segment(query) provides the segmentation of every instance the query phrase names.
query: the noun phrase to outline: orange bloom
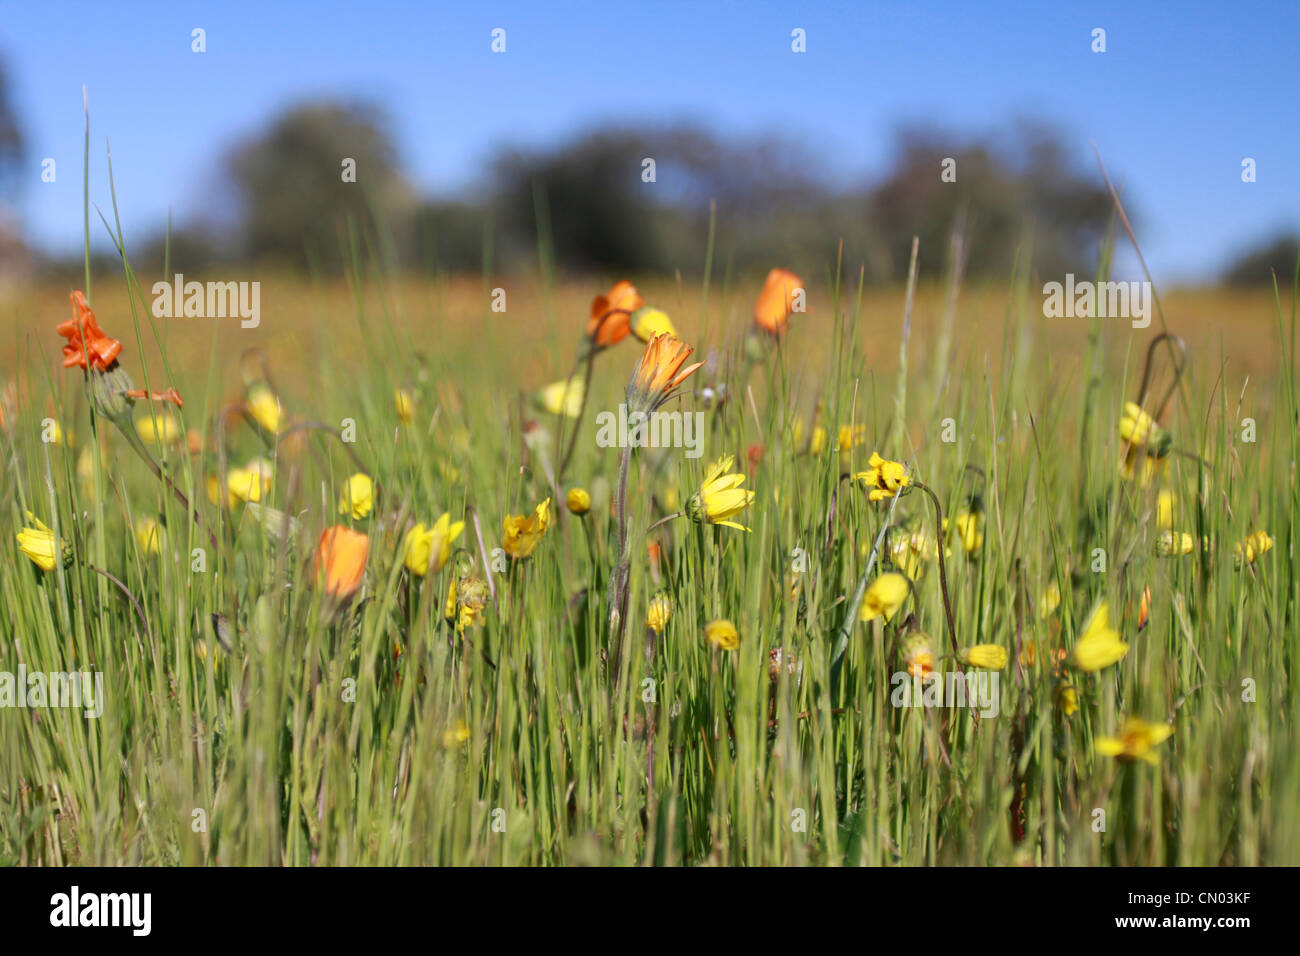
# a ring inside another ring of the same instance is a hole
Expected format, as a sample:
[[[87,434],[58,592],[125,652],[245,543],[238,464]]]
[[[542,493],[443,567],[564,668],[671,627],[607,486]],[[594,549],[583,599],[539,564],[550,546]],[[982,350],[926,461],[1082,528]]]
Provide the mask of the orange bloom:
[[[683,365],[693,352],[692,348],[670,334],[661,334],[654,337],[647,345],[627,388],[629,410],[646,412],[653,411],[669,399],[673,390],[704,363],[699,361],[683,369]]]
[[[319,541],[315,562],[316,579],[322,580],[329,595],[341,601],[349,599],[359,588],[364,574],[369,548],[369,536],[342,525],[336,525],[325,530]]]
[[[803,289],[803,282],[797,275],[787,270],[774,268],[768,274],[755,306],[754,315],[755,324],[768,333],[779,335],[786,331],[788,317],[793,309],[796,291]]]
[[[612,287],[607,295],[595,297],[591,305],[590,316],[586,331],[587,336],[600,348],[615,345],[630,333],[630,316],[644,305],[644,301],[634,286],[628,280],[621,280]]]
[[[1152,597],[1149,586],[1144,588],[1140,601],[1138,625],[1138,630],[1142,630],[1148,623],[1150,608]]]
[[[69,340],[63,348],[64,368],[78,367],[86,369],[88,356],[92,366],[101,371],[108,371],[114,364],[122,349],[120,342],[107,336],[98,325],[97,320],[82,291],[73,291],[70,297],[74,310],[74,317],[58,325],[57,333]]]

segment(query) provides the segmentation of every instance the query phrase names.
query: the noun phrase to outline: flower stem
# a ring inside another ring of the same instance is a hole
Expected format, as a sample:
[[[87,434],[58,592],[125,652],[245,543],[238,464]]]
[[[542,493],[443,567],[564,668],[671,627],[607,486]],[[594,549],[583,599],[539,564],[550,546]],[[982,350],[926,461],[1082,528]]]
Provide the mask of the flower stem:
[[[933,491],[926,485],[918,481],[913,481],[912,485],[926,493],[933,504],[936,514],[936,522],[937,558],[939,566],[942,597],[945,610],[947,627],[951,646],[955,655],[959,649],[955,633],[954,618],[947,579],[943,543],[943,516],[941,504]]]

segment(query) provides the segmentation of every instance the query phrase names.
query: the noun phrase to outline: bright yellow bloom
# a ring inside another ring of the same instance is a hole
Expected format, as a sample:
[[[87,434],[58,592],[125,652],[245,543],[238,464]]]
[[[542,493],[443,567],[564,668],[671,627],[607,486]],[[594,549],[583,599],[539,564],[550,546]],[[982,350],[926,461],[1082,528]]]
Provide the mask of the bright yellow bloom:
[[[233,468],[228,471],[225,482],[227,495],[226,508],[231,509],[244,502],[260,502],[270,490],[272,479],[271,465],[262,459],[255,458],[242,468]],[[219,503],[221,481],[215,476],[210,476],[207,481],[208,496],[214,505]]]
[[[488,597],[488,587],[484,581],[471,575],[465,575],[458,580],[453,578],[450,583],[446,602],[444,608],[444,617],[449,623],[454,624],[457,633],[463,633],[467,627],[481,622],[481,616]]]
[[[1172,437],[1160,427],[1151,416],[1133,402],[1127,402],[1120,422],[1119,431],[1126,447],[1120,466],[1121,476],[1127,480],[1138,479],[1141,486],[1145,487],[1155,478],[1166,470],[1168,465],[1167,456],[1172,444]]]
[[[1242,566],[1243,561],[1248,564],[1253,564],[1255,560],[1271,550],[1274,544],[1274,540],[1266,531],[1260,530],[1247,535],[1241,542],[1234,545],[1235,563],[1238,568]]]
[[[988,670],[1002,670],[1008,662],[1008,654],[1005,648],[994,644],[982,644],[963,649],[958,653],[958,658],[962,664]]]
[[[648,306],[640,309],[633,313],[630,320],[631,329],[634,335],[643,342],[648,342],[655,336],[661,334],[676,336],[677,333],[668,315],[661,310]]]
[[[414,398],[409,391],[402,389],[396,389],[394,398],[395,410],[398,419],[405,424],[410,424],[413,419],[415,404]]]
[[[149,409],[135,421],[135,427],[137,434],[143,442],[154,444],[169,444],[177,440],[181,435],[180,421],[172,414],[154,409]]]
[[[345,482],[338,506],[338,514],[343,515],[351,515],[354,520],[359,520],[367,516],[374,508],[374,485],[372,479],[363,473],[355,473]]]
[[[35,527],[25,527],[16,536],[19,551],[45,572],[50,572],[55,569],[61,550],[65,562],[70,556],[70,550],[65,544],[61,549],[56,542],[54,532],[29,511],[26,513],[28,520],[34,522]]]
[[[860,621],[870,621],[882,615],[887,622],[892,619],[907,598],[910,588],[907,578],[900,574],[891,572],[881,575],[873,581],[866,591],[860,613]]]
[[[550,520],[549,510],[551,500],[549,497],[537,506],[531,516],[517,515],[507,515],[503,524],[504,532],[503,549],[514,559],[524,559],[530,557],[549,526]]]
[[[1174,493],[1167,489],[1161,489],[1157,495],[1156,518],[1157,528],[1167,530],[1172,529],[1176,497]]]
[[[869,470],[857,473],[854,480],[862,481],[870,489],[869,498],[873,502],[895,497],[910,481],[904,465],[900,462],[884,459],[877,453],[873,452],[869,460]]]
[[[1107,737],[1098,738],[1095,745],[1096,751],[1100,756],[1110,756],[1126,761],[1141,759],[1152,765],[1159,765],[1159,759],[1151,750],[1172,735],[1173,727],[1166,723],[1152,723],[1136,717],[1130,717],[1124,723],[1117,738]]]
[[[1061,593],[1058,585],[1054,581],[1040,594],[1039,605],[1039,615],[1042,620],[1051,616],[1059,606],[1061,602]]]
[[[1115,664],[1127,654],[1130,645],[1121,641],[1118,631],[1110,627],[1108,604],[1103,601],[1095,608],[1084,628],[1084,633],[1075,644],[1071,659],[1074,667],[1086,672],[1094,672]]]
[[[160,554],[163,537],[163,528],[159,522],[152,518],[145,517],[140,519],[135,523],[134,532],[141,551],[146,557]]]
[[[569,490],[566,496],[566,506],[571,513],[581,516],[586,514],[590,508],[591,502],[590,494],[584,488],[574,487]]]
[[[733,623],[728,619],[718,619],[705,624],[705,635],[707,643],[722,650],[730,651],[738,649],[740,639],[739,632]]]
[[[457,719],[455,725],[444,731],[442,742],[444,749],[455,749],[470,739],[471,733],[467,724],[462,720]]]
[[[1057,686],[1054,696],[1056,705],[1064,716],[1069,716],[1078,711],[1078,699],[1077,690],[1069,684],[1062,683]]]
[[[404,542],[404,565],[413,575],[424,576],[431,571],[436,574],[444,567],[450,558],[452,545],[462,532],[465,525],[464,521],[451,523],[449,513],[444,512],[430,529],[420,522],[408,532]]]
[[[562,415],[575,419],[581,416],[585,397],[585,384],[583,378],[576,376],[569,379],[555,382],[539,390],[535,397],[537,404],[551,415]]]
[[[282,424],[282,409],[279,399],[269,387],[262,382],[250,388],[247,394],[246,405],[247,412],[262,429],[272,434],[278,434]]]
[[[745,474],[728,472],[734,463],[734,456],[724,456],[709,466],[699,490],[687,501],[686,513],[692,520],[731,527],[744,531],[750,529],[730,519],[749,506],[756,493],[739,487],[745,482]]]
[[[662,633],[671,615],[671,603],[666,595],[660,594],[651,599],[648,606],[646,624],[648,628],[656,634]]]
[[[1195,547],[1195,540],[1192,534],[1185,532],[1176,532],[1167,530],[1160,533],[1156,539],[1155,550],[1156,555],[1162,557],[1183,556],[1191,553]]]
[[[962,547],[966,553],[971,554],[977,551],[982,547],[984,537],[981,527],[981,515],[980,511],[964,510],[952,516],[951,522],[945,517],[943,524],[943,529],[946,537],[950,526],[955,529]]]

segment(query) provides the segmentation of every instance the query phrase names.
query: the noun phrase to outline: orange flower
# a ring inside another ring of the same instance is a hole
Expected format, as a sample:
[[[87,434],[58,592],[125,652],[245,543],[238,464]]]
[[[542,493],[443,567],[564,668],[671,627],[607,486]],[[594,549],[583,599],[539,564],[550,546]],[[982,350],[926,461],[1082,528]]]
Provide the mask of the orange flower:
[[[82,291],[73,291],[70,296],[74,311],[74,317],[56,326],[58,334],[68,339],[68,343],[63,348],[64,368],[78,367],[87,368],[87,356],[92,366],[101,371],[108,371],[114,364],[122,349],[120,342],[107,336],[98,325],[97,320]]]
[[[693,348],[671,335],[661,334],[653,338],[647,345],[627,388],[627,395],[629,411],[651,412],[672,397],[673,390],[704,363],[700,361],[682,369],[683,365],[693,352]]]
[[[364,574],[369,548],[369,536],[342,525],[336,525],[325,530],[319,541],[315,562],[317,580],[322,580],[329,595],[337,600],[346,601],[359,589]]]
[[[596,297],[592,302],[586,334],[599,348],[615,345],[629,334],[631,314],[644,306],[644,301],[634,286],[628,280],[621,280],[612,287],[607,295]]]
[[[1140,602],[1138,625],[1138,630],[1142,630],[1148,623],[1150,608],[1152,597],[1150,587],[1144,587]]]
[[[793,309],[796,292],[802,292],[803,282],[798,276],[787,270],[774,268],[768,274],[755,306],[754,315],[755,324],[768,333],[779,335],[786,331],[788,317]]]

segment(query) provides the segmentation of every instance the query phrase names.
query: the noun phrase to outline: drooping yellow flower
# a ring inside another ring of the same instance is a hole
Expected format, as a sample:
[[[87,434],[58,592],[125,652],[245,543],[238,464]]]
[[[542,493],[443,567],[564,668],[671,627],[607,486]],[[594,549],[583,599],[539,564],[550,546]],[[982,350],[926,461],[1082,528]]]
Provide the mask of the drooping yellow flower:
[[[1156,445],[1163,439],[1164,431],[1149,414],[1134,402],[1126,402],[1119,426],[1120,437],[1126,442],[1140,446]]]
[[[162,525],[153,518],[143,517],[136,521],[134,528],[135,535],[141,552],[146,556],[152,556],[160,553],[164,534]]]
[[[338,514],[349,515],[355,520],[359,520],[367,516],[374,508],[374,485],[372,479],[364,473],[355,473],[348,478],[344,485],[338,506]]]
[[[662,633],[671,615],[671,604],[667,596],[660,593],[650,600],[647,611],[646,626],[657,635]]]
[[[1067,683],[1059,683],[1056,688],[1054,695],[1054,699],[1057,707],[1064,716],[1070,716],[1079,710],[1077,689]]]
[[[707,643],[722,650],[729,651],[735,650],[739,647],[740,639],[739,632],[733,623],[728,619],[718,619],[705,624],[705,636]]]
[[[1274,544],[1274,539],[1265,531],[1259,530],[1248,534],[1241,542],[1234,544],[1235,565],[1239,568],[1244,564],[1252,564],[1270,550]]]
[[[258,383],[248,390],[245,407],[248,413],[261,428],[271,434],[278,434],[282,425],[282,409],[279,399],[266,383]]]
[[[1144,487],[1167,469],[1168,463],[1167,455],[1172,445],[1172,437],[1160,427],[1150,415],[1133,402],[1127,402],[1119,426],[1119,433],[1125,444],[1124,454],[1120,462],[1120,475],[1127,480],[1138,479],[1140,485]]]
[[[1124,761],[1143,760],[1152,765],[1159,765],[1159,758],[1151,750],[1172,735],[1174,729],[1170,724],[1148,722],[1138,717],[1129,717],[1120,729],[1118,737],[1102,737],[1097,739],[1095,746],[1097,753],[1102,756],[1110,756]]]
[[[56,540],[53,530],[40,521],[32,512],[27,511],[27,518],[34,523],[35,527],[24,527],[16,536],[19,551],[45,572],[52,572],[55,568],[61,552],[65,563],[70,557],[70,548],[65,544],[61,549]]]
[[[1162,557],[1184,556],[1191,553],[1195,547],[1195,540],[1192,534],[1185,532],[1176,532],[1168,530],[1160,532],[1155,541],[1155,555]]]
[[[1118,631],[1110,627],[1108,603],[1103,601],[1094,610],[1084,627],[1083,633],[1074,646],[1071,658],[1072,665],[1085,672],[1094,672],[1115,664],[1127,654],[1129,645],[1121,640]]]
[[[634,335],[643,342],[649,342],[655,335],[664,334],[677,336],[676,330],[667,314],[661,310],[652,307],[646,306],[633,313],[630,320],[631,329]]]
[[[561,415],[575,419],[581,416],[585,397],[585,383],[582,377],[576,376],[569,379],[558,381],[545,386],[537,392],[535,398],[538,405],[551,415]]]
[[[726,526],[745,531],[750,529],[730,519],[748,507],[754,498],[755,492],[740,488],[746,479],[743,473],[729,473],[736,459],[729,455],[719,459],[709,466],[699,489],[687,502],[686,513],[694,521]]]
[[[590,495],[584,488],[574,487],[569,490],[566,496],[566,506],[571,513],[580,516],[584,515],[589,511],[591,503]]]
[[[950,527],[956,531],[962,549],[968,554],[972,554],[980,550],[983,544],[984,536],[981,529],[982,515],[978,510],[966,509],[956,513],[951,519],[945,518],[943,522],[943,529],[946,536],[949,531]]]
[[[854,479],[863,482],[869,489],[869,500],[878,501],[894,497],[911,482],[904,466],[901,462],[883,459],[878,453],[873,452],[869,460],[869,469],[854,475]]]
[[[925,571],[929,562],[936,560],[938,556],[938,545],[934,537],[922,529],[890,537],[889,551],[894,564],[910,579],[914,582],[918,581]]]
[[[549,509],[551,500],[549,497],[537,506],[531,516],[519,515],[507,515],[503,524],[504,533],[503,548],[513,559],[525,559],[531,556],[541,538],[549,526],[550,519]]]
[[[451,555],[452,545],[462,532],[465,525],[465,521],[451,522],[449,513],[444,512],[430,529],[421,522],[409,531],[404,542],[404,565],[412,574],[423,577],[430,572],[437,573],[446,565]]]
[[[415,404],[414,396],[408,391],[400,388],[395,391],[394,400],[395,411],[398,419],[405,424],[410,424],[413,419]]]
[[[1041,594],[1039,600],[1039,615],[1042,620],[1051,616],[1057,609],[1061,602],[1061,593],[1058,585],[1053,581]]]
[[[901,574],[890,572],[881,575],[874,580],[865,593],[860,613],[860,621],[870,621],[882,616],[887,621],[891,620],[905,601],[910,589],[908,579]]]
[[[1171,530],[1173,525],[1174,511],[1176,500],[1175,494],[1170,489],[1161,489],[1157,494],[1156,517],[1157,528],[1165,530]]]
[[[1008,662],[1008,653],[1005,648],[994,644],[981,644],[959,650],[958,658],[962,664],[988,670],[1002,670]]]

